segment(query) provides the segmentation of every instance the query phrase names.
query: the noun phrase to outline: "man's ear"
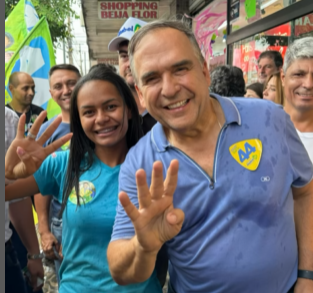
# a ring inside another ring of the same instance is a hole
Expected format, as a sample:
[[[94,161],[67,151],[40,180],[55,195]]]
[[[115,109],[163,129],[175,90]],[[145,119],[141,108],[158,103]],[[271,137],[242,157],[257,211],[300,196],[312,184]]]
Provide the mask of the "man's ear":
[[[56,102],[57,102],[55,98],[53,96],[51,92],[51,89],[49,89],[50,95],[51,93],[51,98]]]
[[[137,85],[136,83],[135,86],[135,87],[139,100],[142,107],[146,108],[145,100],[144,100],[142,92],[138,86]]]
[[[281,70],[281,74],[280,75],[282,83],[283,88],[285,85],[285,74],[283,70]]]
[[[14,88],[12,84],[9,85],[9,91],[10,89],[11,93]]]
[[[210,74],[207,63],[208,62],[204,61],[203,66],[203,73],[207,82],[207,85],[210,86],[211,82]]]

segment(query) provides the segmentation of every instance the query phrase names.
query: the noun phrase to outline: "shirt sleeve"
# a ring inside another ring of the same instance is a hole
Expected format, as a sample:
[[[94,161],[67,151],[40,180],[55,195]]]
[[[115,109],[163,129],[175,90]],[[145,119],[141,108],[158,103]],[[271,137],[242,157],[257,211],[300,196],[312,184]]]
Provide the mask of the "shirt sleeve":
[[[42,164],[38,171],[34,174],[34,178],[38,186],[39,190],[42,195],[51,195],[62,201],[62,192],[61,188],[64,178],[66,170],[66,160],[65,156],[61,153],[54,153],[48,157]]]
[[[14,138],[15,138],[17,134],[17,130],[19,121],[19,116],[18,118],[17,114],[13,113],[13,128]]]
[[[119,176],[119,191],[123,191],[127,193],[132,203],[138,208],[139,206],[137,194],[137,188],[136,183],[135,174],[137,170],[136,167],[136,163],[132,154],[131,150],[126,158],[125,162],[122,164]],[[131,221],[120,202],[118,201],[117,209],[117,213],[115,219],[111,241],[122,239],[130,239],[135,235],[135,231],[133,225]]]
[[[309,183],[312,179],[313,175],[313,168],[312,163],[307,152],[300,139],[293,124],[288,115],[286,115],[286,131],[285,133],[286,145],[289,150],[289,157],[291,167],[293,174],[293,181],[292,186],[300,188],[304,186]]]

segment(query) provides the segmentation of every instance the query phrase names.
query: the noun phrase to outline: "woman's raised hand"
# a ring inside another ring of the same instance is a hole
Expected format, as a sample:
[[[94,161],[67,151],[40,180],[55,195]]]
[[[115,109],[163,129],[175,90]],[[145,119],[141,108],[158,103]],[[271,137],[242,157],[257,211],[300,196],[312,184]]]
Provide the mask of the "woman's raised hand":
[[[125,192],[120,192],[119,197],[120,201],[130,219],[132,220],[136,233],[137,240],[142,250],[149,253],[157,253],[164,243],[177,235],[181,230],[184,219],[184,212],[180,209],[175,209],[173,205],[173,195],[177,186],[178,170],[179,165],[177,160],[172,160],[170,165],[167,171],[167,175],[165,181],[163,181],[163,168],[162,163],[158,161],[154,163],[153,168],[150,190],[147,184],[145,172],[144,170],[138,170],[136,174],[136,181],[138,193],[139,209],[136,208],[130,200]]]
[[[62,117],[57,117],[49,126],[41,136],[37,139],[37,135],[42,124],[46,117],[46,111],[42,111],[37,118],[31,129],[28,133],[28,137],[24,137],[25,129],[25,123],[26,117],[24,113],[21,117],[19,121],[16,138],[13,141],[7,152],[5,159],[5,177],[8,179],[16,179],[25,178],[35,173],[39,168],[44,160],[52,153],[57,150],[69,140],[71,140],[72,134],[70,133],[57,140],[45,147],[43,145],[51,136],[58,127],[62,120]]]

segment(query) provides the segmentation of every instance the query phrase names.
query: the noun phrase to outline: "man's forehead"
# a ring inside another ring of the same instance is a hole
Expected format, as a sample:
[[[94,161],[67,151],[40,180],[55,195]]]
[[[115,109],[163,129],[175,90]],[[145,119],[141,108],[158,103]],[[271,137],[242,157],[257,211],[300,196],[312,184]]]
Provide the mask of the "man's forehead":
[[[76,72],[69,70],[63,69],[59,69],[55,71],[54,71],[50,78],[50,81],[56,82],[65,80],[72,79],[78,80],[79,78],[79,77]]]
[[[188,46],[192,47],[192,45],[190,41],[184,32],[180,31],[180,30],[169,27],[163,27],[159,28],[156,28],[150,31],[142,37],[135,47],[134,55],[135,55],[137,51],[141,50],[142,48],[153,47],[157,44],[164,43],[166,42],[167,47],[176,48],[180,45],[176,42],[184,43],[184,46]]]
[[[35,85],[34,81],[22,81],[21,83],[20,81],[20,86],[34,86]]]
[[[313,72],[313,58],[299,58],[297,59],[296,59],[291,63],[287,69],[287,72],[290,69],[294,70],[298,70],[309,71]]]
[[[264,57],[259,60],[259,64],[262,63],[274,63],[274,60],[271,58],[266,56]]]
[[[31,86],[35,84],[33,79],[32,78],[32,77],[26,75],[22,75],[24,76],[19,77],[19,84],[25,86],[25,85],[29,85]]]
[[[119,45],[118,50],[119,54],[121,52],[128,52],[128,44],[121,44],[123,45]]]

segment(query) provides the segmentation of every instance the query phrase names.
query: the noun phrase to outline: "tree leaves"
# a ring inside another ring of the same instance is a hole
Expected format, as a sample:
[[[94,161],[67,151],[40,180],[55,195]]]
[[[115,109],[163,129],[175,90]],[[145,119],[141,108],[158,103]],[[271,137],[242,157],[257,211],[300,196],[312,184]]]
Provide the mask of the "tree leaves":
[[[57,41],[57,39],[62,40],[66,39],[72,36],[68,26],[68,17],[77,17],[76,13],[72,8],[72,4],[77,3],[77,0],[31,0],[40,18],[44,16],[46,17],[48,22],[53,43]],[[19,1],[20,0],[5,0],[5,19],[9,15]]]

